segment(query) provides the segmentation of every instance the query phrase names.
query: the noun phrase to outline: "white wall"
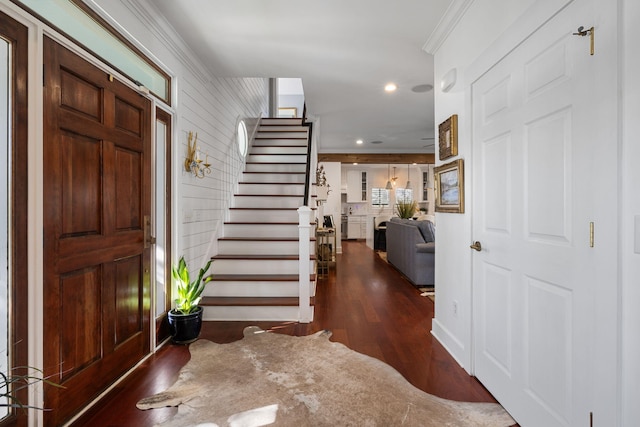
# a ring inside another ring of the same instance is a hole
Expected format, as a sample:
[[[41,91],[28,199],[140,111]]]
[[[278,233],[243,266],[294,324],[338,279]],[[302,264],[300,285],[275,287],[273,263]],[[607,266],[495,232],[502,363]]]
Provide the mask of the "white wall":
[[[494,42],[530,5],[533,1],[477,0],[472,2],[453,30],[434,54],[435,78],[435,127],[453,114],[458,114],[458,158],[465,159],[465,182],[466,206],[464,214],[436,214],[437,231],[436,235],[437,249],[435,271],[438,293],[435,318],[433,322],[433,333],[467,371],[471,371],[471,255],[468,248],[471,237],[470,195],[471,190],[470,122],[464,112],[468,109],[469,83],[465,81],[465,73],[469,66],[487,51]],[[449,93],[443,93],[440,89],[441,78],[452,69],[456,69],[457,83]],[[457,303],[458,315],[453,314],[453,302]],[[444,163],[437,160],[437,165]]]
[[[122,0],[94,0],[114,22],[122,26],[173,76],[173,107],[175,111],[173,131],[174,159],[174,219],[176,227],[173,250],[175,259],[183,254],[192,269],[196,269],[218,251],[214,239],[220,233],[225,211],[236,188],[237,178],[243,167],[244,161],[239,155],[235,142],[236,128],[239,119],[247,119],[247,129],[250,137],[257,118],[268,115],[268,80],[263,78],[221,78],[211,75],[184,44],[162,17],[156,13],[152,2],[145,0],[138,1]],[[213,171],[203,179],[196,178],[182,167],[186,151],[188,131],[197,132],[201,152],[208,154]]]
[[[638,42],[637,25],[640,20],[640,3],[636,0],[623,0],[622,5],[622,30],[623,50],[622,83],[624,90],[621,91],[623,97],[622,126],[623,141],[622,146],[622,205],[620,219],[622,226],[621,234],[622,274],[622,328],[621,332],[622,352],[622,425],[628,426],[636,425],[640,419],[640,406],[637,401],[640,394],[640,338],[640,309],[640,249],[640,209],[640,169],[637,164],[640,157],[640,87],[640,57],[637,51]]]

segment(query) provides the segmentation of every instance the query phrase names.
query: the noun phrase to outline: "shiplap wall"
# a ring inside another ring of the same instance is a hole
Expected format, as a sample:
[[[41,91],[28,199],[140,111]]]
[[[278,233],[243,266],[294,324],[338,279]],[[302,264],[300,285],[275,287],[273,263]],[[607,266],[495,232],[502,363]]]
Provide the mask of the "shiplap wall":
[[[173,244],[174,258],[184,255],[192,271],[196,271],[209,257],[217,252],[215,237],[220,233],[226,210],[237,185],[238,177],[244,167],[244,160],[238,153],[236,142],[236,130],[239,119],[245,119],[249,135],[253,130],[258,118],[268,115],[268,78],[223,78],[215,76],[198,58],[157,11],[152,0],[87,0],[110,22],[159,64],[173,77],[172,107],[174,116],[173,133],[174,214],[173,218],[174,238]],[[212,173],[200,180],[184,170],[188,131],[198,132],[198,143],[202,154],[207,153],[212,167]]]
[[[267,80],[259,78],[215,78],[206,87],[193,81],[186,81],[180,86],[178,115],[179,123],[179,131],[177,135],[181,147],[178,151],[181,166],[186,152],[188,131],[198,132],[198,143],[203,157],[206,153],[212,166],[212,173],[200,179],[181,169],[177,201],[180,207],[178,220],[182,227],[181,252],[187,260],[198,264],[203,263],[205,259],[217,253],[216,236],[220,233],[225,214],[236,188],[238,177],[244,167],[244,158],[240,156],[236,141],[236,130],[240,119],[244,119],[247,125],[247,129],[250,134],[258,118],[267,112],[268,105],[266,95],[268,91]]]

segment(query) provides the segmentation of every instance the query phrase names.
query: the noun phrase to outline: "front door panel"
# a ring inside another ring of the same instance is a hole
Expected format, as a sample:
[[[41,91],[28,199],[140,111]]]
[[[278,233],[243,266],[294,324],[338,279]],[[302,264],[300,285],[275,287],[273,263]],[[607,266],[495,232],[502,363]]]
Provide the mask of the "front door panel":
[[[150,214],[150,103],[146,99],[55,42],[45,38],[44,167],[45,304],[44,357],[45,374],[65,388],[45,387],[45,406],[53,410],[45,412],[46,425],[58,425],[78,411],[149,352],[150,293],[149,288],[150,252],[144,241],[144,216]]]

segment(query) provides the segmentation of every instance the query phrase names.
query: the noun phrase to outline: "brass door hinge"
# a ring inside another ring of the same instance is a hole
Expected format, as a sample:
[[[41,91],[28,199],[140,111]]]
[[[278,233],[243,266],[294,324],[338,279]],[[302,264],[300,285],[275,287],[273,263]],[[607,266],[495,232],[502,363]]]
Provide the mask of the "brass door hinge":
[[[589,245],[592,249],[594,246],[594,222],[590,222],[589,225]]]

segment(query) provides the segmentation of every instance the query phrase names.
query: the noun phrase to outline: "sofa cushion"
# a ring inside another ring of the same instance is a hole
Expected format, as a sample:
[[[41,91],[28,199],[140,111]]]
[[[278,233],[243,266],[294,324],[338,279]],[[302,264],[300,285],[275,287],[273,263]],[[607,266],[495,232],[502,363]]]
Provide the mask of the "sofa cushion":
[[[425,242],[435,242],[435,228],[432,222],[427,220],[422,221],[414,221],[420,231]]]
[[[431,242],[427,243],[419,243],[415,245],[416,247],[416,251],[420,253],[435,253],[435,242]]]

